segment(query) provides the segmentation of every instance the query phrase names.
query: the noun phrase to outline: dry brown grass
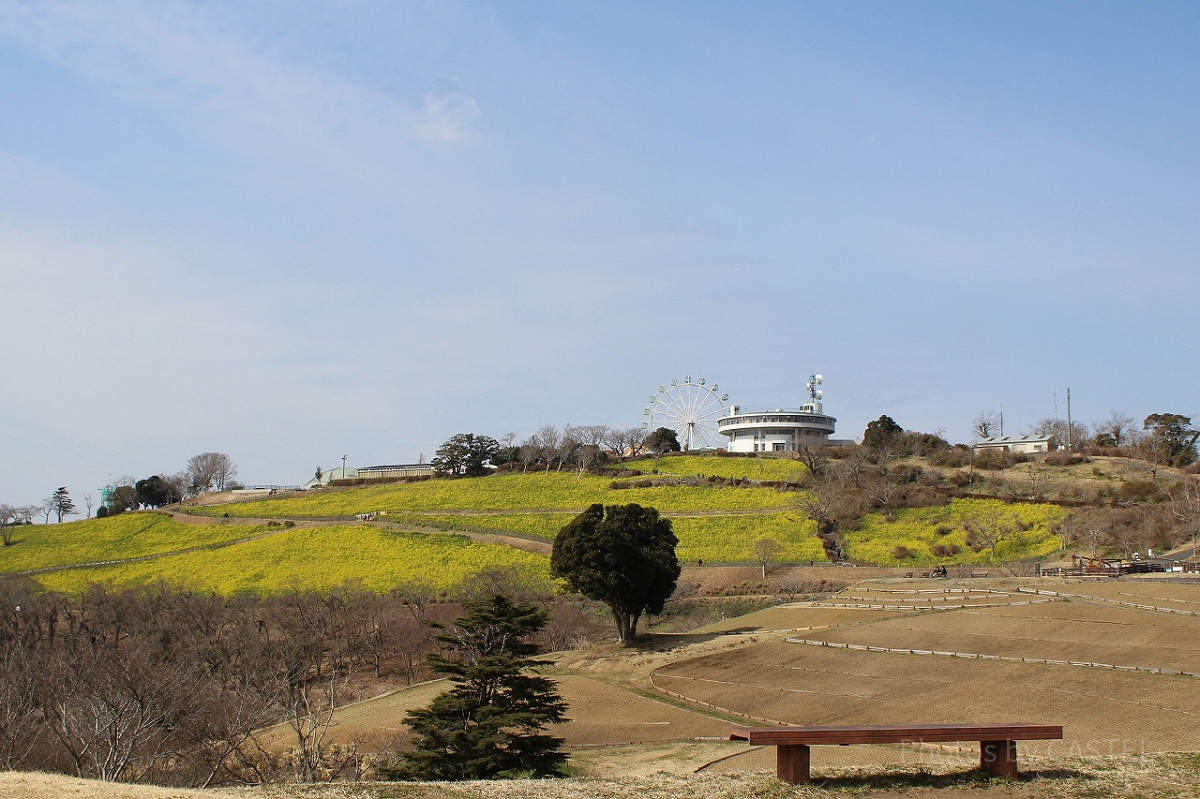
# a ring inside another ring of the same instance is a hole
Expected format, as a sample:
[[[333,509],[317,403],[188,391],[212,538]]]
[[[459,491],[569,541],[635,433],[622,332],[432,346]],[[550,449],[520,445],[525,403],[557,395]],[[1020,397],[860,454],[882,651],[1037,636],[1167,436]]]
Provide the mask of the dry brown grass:
[[[1200,665],[1200,619],[1075,600],[1048,604],[926,612],[853,610],[803,604],[776,607],[687,634],[657,635],[632,648],[610,645],[557,655],[551,671],[569,704],[571,721],[555,731],[566,738],[579,779],[438,785],[355,784],[196,792],[91,783],[44,775],[0,775],[0,797],[107,799],[220,799],[368,799],[637,797],[641,799],[858,796],[957,797],[1002,795],[1015,798],[1200,795],[1200,758],[1156,753],[1200,749],[1194,730],[1200,721],[1200,679],[1062,666],[864,652],[785,643],[783,630],[809,629],[803,637],[922,649],[955,649],[1046,658],[1101,661],[1134,651],[1145,666]],[[807,724],[960,722],[966,720],[1062,723],[1066,741],[1021,743],[1022,766],[1031,776],[1016,783],[988,785],[973,770],[978,750],[965,743],[963,753],[883,747],[814,748],[813,763],[821,785],[790,788],[770,778],[772,751],[719,740],[729,729],[719,712],[652,695],[651,674],[659,686],[736,713]],[[1148,581],[1065,585],[1060,580],[939,581],[936,588],[967,587],[983,596],[983,586],[1023,602],[1015,587],[1028,584],[1182,607],[1200,603],[1200,586]],[[374,732],[394,739],[406,710],[426,703],[441,685],[428,684],[343,708],[333,740],[365,740]],[[893,580],[859,584],[846,594],[899,597],[889,593],[934,581]],[[1078,755],[1102,755],[1112,750],[1125,757],[1079,760]]]
[[[992,608],[966,608],[950,613],[914,614],[866,626],[804,634],[808,638],[902,649],[934,650],[1037,659],[1062,660],[1191,671],[1200,671],[1200,618],[1140,612],[1114,606],[1062,602],[1053,604]]]
[[[191,791],[100,783],[53,775],[0,773],[0,796],[25,799],[387,799],[660,799],[829,799],[850,796],[878,799],[974,799],[978,797],[1016,799],[1098,799],[1102,797],[1168,797],[1195,796],[1200,790],[1200,765],[1193,756],[1153,755],[1135,758],[1062,759],[1050,762],[1023,762],[1023,776],[1015,781],[991,781],[963,764],[915,766],[911,765],[815,768],[816,783],[804,786],[785,786],[767,772],[703,773],[681,776],[662,773],[640,776],[625,774],[599,779],[396,784],[380,783],[272,787],[215,791]]]

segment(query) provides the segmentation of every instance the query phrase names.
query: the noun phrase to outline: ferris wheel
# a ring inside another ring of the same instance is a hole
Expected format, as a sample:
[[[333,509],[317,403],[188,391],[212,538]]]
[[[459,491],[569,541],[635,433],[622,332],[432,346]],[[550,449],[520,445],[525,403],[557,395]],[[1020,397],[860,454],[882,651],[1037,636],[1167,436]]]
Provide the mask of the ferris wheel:
[[[718,384],[708,385],[704,377],[695,381],[689,376],[682,381],[672,379],[669,385],[660,385],[657,393],[650,396],[650,404],[642,411],[647,418],[642,428],[652,430],[665,426],[675,430],[682,450],[687,451],[694,449],[715,449],[723,443],[717,431],[716,420],[727,414],[728,394],[718,394]]]

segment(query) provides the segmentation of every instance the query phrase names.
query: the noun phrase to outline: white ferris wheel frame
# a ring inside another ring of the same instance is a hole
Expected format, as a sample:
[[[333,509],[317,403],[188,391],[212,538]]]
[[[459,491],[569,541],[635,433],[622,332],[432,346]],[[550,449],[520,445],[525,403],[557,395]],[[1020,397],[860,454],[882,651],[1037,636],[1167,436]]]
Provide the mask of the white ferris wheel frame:
[[[706,379],[702,377],[695,381],[689,376],[682,381],[672,379],[669,385],[660,385],[657,393],[650,396],[650,404],[642,413],[649,418],[643,425],[644,429],[653,430],[659,427],[668,427],[675,430],[682,450],[689,451],[695,449],[717,449],[723,442],[717,430],[716,420],[726,415],[728,394],[718,394],[718,384],[708,385]]]

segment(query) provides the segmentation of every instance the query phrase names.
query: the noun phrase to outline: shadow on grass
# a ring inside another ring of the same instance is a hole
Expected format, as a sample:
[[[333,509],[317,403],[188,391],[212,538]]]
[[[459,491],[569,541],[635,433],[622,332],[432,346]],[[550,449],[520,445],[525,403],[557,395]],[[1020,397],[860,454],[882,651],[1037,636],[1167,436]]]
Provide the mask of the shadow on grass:
[[[826,789],[854,791],[865,790],[895,791],[922,788],[926,789],[976,787],[1005,784],[1009,781],[976,768],[966,771],[937,774],[925,771],[909,772],[859,773],[829,777],[814,777],[810,784]],[[1015,782],[1029,782],[1037,780],[1095,780],[1094,776],[1078,770],[1059,768],[1022,770]]]

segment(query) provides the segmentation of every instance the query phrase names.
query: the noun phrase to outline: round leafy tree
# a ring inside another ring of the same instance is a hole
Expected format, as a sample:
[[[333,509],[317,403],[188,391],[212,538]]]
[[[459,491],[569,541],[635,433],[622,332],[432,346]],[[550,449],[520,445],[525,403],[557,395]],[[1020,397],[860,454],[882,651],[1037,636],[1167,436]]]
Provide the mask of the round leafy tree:
[[[566,704],[557,693],[553,680],[527,671],[548,662],[534,658],[540,648],[527,639],[545,627],[546,614],[530,605],[514,604],[501,594],[465,603],[466,613],[451,625],[430,624],[441,631],[435,637],[446,646],[447,654],[431,653],[425,660],[432,669],[448,676],[454,686],[424,708],[409,712],[405,719],[414,736],[414,749],[404,754],[398,763],[383,772],[393,779],[428,780],[451,780],[561,776],[567,755],[559,749],[563,741],[542,731],[544,725],[565,722]]]
[[[656,509],[633,504],[604,507],[594,504],[561,529],[554,541],[550,566],[551,574],[564,580],[569,589],[606,604],[611,611],[620,641],[630,645],[636,636],[638,622],[644,612],[661,613],[666,600],[672,594],[681,571],[675,552],[677,541],[669,520],[661,518]]]

